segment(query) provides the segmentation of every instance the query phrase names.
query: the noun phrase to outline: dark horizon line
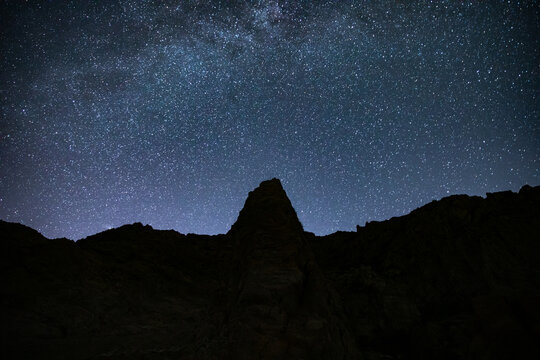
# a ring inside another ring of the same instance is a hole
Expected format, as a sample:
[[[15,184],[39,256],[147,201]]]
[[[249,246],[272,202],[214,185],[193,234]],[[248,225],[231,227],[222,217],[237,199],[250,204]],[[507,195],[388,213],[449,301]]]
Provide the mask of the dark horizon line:
[[[304,232],[312,234],[317,237],[324,237],[339,233],[355,232],[373,223],[380,223],[408,216],[414,212],[431,204],[440,202],[453,197],[464,197],[486,199],[492,195],[504,193],[518,194],[529,189],[540,187],[540,185],[535,185],[523,184],[517,192],[510,190],[505,190],[493,192],[486,192],[485,196],[464,194],[454,194],[443,197],[439,199],[434,199],[416,208],[405,214],[390,217],[389,219],[366,221],[364,225],[356,224],[356,230],[339,230],[323,235],[319,235],[304,229]],[[171,231],[184,236],[192,235],[203,236],[224,236],[228,233],[207,234],[195,233],[183,233],[178,230],[173,228],[167,229],[158,229],[149,224],[144,224],[140,221],[136,221],[132,223],[128,223],[100,231],[78,239],[72,239],[65,237],[48,238],[36,229],[20,222],[13,222],[0,219],[0,222],[19,225],[30,229],[38,233],[45,238],[49,240],[67,240],[76,242],[96,235],[130,226],[137,226],[146,227],[156,231]],[[282,185],[281,180],[274,177],[274,178],[262,181],[257,188],[263,183],[276,180]],[[230,229],[234,223],[228,228]],[[292,208],[296,211],[295,207]]]

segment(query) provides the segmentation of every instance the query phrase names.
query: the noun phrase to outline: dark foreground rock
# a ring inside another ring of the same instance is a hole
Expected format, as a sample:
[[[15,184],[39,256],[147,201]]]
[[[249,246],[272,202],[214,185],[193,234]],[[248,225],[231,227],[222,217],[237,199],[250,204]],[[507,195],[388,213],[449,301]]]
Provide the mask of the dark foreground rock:
[[[173,231],[160,231],[141,224],[127,225],[74,242],[66,239],[49,240],[26,226],[0,221],[0,253],[2,273],[1,300],[1,359],[445,359],[493,359],[540,358],[537,342],[540,336],[540,188],[524,187],[519,193],[503,192],[481,197],[453,196],[431,203],[403,217],[367,224],[353,232],[340,232],[320,238],[304,231],[278,179],[264,182],[249,195],[236,223],[225,236],[183,235]]]

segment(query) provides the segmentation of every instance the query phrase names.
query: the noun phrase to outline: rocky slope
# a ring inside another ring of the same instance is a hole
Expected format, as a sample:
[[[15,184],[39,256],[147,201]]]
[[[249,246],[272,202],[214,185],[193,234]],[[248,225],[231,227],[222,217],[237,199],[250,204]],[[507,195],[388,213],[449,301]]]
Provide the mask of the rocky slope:
[[[359,347],[373,354],[388,354],[396,358],[431,359],[497,359],[526,358],[539,352],[536,342],[540,335],[540,188],[523,187],[519,194],[508,192],[489,194],[486,199],[461,195],[453,196],[428,204],[406,216],[378,223],[370,223],[358,228],[356,233],[338,233],[319,238],[312,237],[311,244],[326,276],[338,291],[347,311],[348,327],[354,335]]]
[[[127,225],[74,242],[66,239],[49,240],[26,226],[0,221],[0,254],[3,280],[0,289],[1,309],[1,356],[7,359],[399,359],[507,359],[539,355],[535,341],[540,337],[540,188],[524,187],[518,194],[509,192],[490,194],[485,198],[460,195],[433,202],[402,217],[358,227],[357,232],[340,232],[320,238],[304,231],[278,179],[266,181],[250,193],[236,223],[227,234],[215,236],[183,235],[173,231],[160,231],[141,224]]]

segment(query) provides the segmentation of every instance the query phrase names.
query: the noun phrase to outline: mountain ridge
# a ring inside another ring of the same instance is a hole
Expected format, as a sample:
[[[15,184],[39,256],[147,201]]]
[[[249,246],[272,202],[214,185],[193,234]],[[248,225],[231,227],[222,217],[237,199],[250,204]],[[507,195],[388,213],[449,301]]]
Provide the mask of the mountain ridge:
[[[486,192],[485,196],[462,194],[454,194],[437,199],[434,199],[410,211],[409,213],[401,215],[393,216],[387,219],[366,221],[364,225],[357,225],[356,229],[366,227],[367,225],[380,223],[408,216],[413,213],[428,206],[432,206],[440,202],[455,198],[466,197],[472,199],[481,199],[485,200],[489,197],[496,197],[505,194],[518,194],[530,191],[531,190],[540,188],[540,185],[536,186],[525,184],[516,192],[509,190],[505,190],[494,192]],[[36,232],[45,238],[50,240],[63,239],[73,241],[77,241],[107,232],[131,226],[137,226],[148,227],[156,231],[171,231],[183,235],[212,236],[218,236],[225,235],[231,231],[234,224],[232,224],[230,229],[225,233],[212,234],[194,233],[184,233],[177,229],[158,229],[149,224],[146,224],[140,221],[136,221],[132,223],[128,223],[98,232],[79,239],[72,239],[64,237],[54,238],[45,237],[37,230],[28,225],[22,223],[4,220],[0,219],[0,222],[23,226]],[[323,237],[330,236],[337,233],[344,233],[355,232],[355,230],[336,230],[335,232],[321,235],[317,235],[312,232],[304,229],[304,231],[318,237]],[[272,179],[263,181],[262,183],[269,181],[277,180],[282,187],[281,182],[277,177]],[[239,213],[242,211],[243,207]],[[253,191],[248,192],[252,193]]]
[[[540,332],[540,268],[536,260],[540,254],[540,187],[524,186],[518,193],[506,192],[487,194],[486,198],[454,195],[425,205],[403,216],[359,226],[356,232],[339,232],[319,237],[304,230],[279,180],[272,178],[250,193],[236,221],[227,234],[209,235],[182,234],[173,230],[159,230],[137,223],[105,231],[77,241],[46,238],[28,226],[0,221],[0,246],[5,285],[2,289],[2,355],[11,358],[89,358],[270,359],[289,358],[322,359],[476,358],[510,358],[537,352],[534,340]]]

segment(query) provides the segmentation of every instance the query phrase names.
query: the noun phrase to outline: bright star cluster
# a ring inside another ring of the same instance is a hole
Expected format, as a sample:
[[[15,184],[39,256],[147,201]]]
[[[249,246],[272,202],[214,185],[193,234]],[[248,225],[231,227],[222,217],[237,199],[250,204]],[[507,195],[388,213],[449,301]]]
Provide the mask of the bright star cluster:
[[[402,215],[434,199],[457,193],[481,194],[539,184],[540,134],[539,72],[540,68],[539,7],[535,1],[380,1],[237,0],[7,1],[0,6],[0,219],[28,224],[48,237],[81,238],[108,228],[138,221],[163,229],[212,234],[226,232],[235,220],[249,191],[267,178],[280,178],[306,230],[321,234],[354,229],[356,224]]]

